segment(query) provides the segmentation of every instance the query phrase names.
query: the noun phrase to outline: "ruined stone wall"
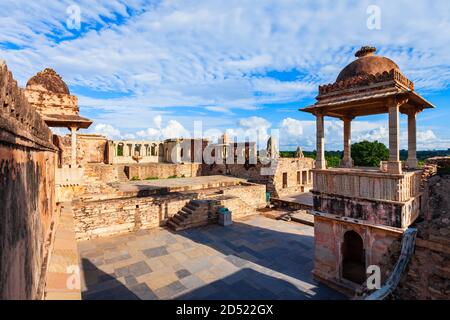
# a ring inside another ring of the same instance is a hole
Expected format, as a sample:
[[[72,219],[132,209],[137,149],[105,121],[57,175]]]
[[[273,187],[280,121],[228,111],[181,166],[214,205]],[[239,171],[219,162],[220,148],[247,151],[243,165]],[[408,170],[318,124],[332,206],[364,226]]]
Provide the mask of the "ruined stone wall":
[[[373,200],[348,197],[344,196],[323,194],[312,191],[313,195],[314,210],[331,214],[343,216],[357,219],[364,220],[383,225],[401,228],[409,226],[415,220],[419,214],[420,206],[420,197],[414,198],[404,203],[388,201]]]
[[[393,231],[386,228],[380,228],[354,223],[315,216],[314,219],[314,238],[315,246],[314,275],[331,284],[342,283],[347,283],[342,274],[342,242],[346,232],[352,230],[358,233],[361,238],[362,238],[365,252],[365,261],[366,267],[370,265],[382,265],[383,256],[394,242],[401,238],[401,231]],[[384,282],[391,268],[386,267],[381,270],[382,279]]]
[[[57,209],[55,205],[55,184],[54,179],[56,150],[51,141],[51,132],[39,115],[28,103],[24,95],[4,63],[0,60],[0,177],[0,253],[0,299],[34,299],[42,297],[43,286],[45,278],[45,266],[48,259],[50,245],[52,237],[54,220]]]
[[[174,215],[191,200],[196,197],[191,194],[178,194],[174,193],[169,195],[139,198],[139,197],[126,198],[84,202],[73,202],[73,208],[75,223],[75,230],[77,239],[82,240],[128,232],[135,230],[157,227],[166,223],[168,219]]]
[[[55,114],[66,115],[78,115],[79,111],[78,102],[77,97],[72,95],[61,93],[55,93],[48,91],[41,90],[42,88],[37,87],[35,88],[28,88],[23,91],[28,100],[31,106],[32,106],[42,115],[51,115]]]
[[[394,297],[398,299],[450,299],[450,187],[450,157],[440,157],[427,160],[426,165],[437,165],[437,172],[434,171],[435,175],[431,176],[424,185],[427,196],[427,207],[429,211],[429,215],[424,215],[424,220],[415,225],[418,231],[414,254],[411,259],[399,285],[394,293]],[[392,265],[397,261],[400,250],[398,243],[386,258],[386,263]]]
[[[312,186],[312,172],[309,170],[313,168],[314,163],[314,159],[310,158],[279,158],[276,171],[273,182],[275,189],[278,194],[278,198],[286,195],[309,191]],[[284,172],[287,176],[286,185],[283,184],[283,176]]]
[[[184,192],[172,192],[168,194],[156,194],[151,196],[108,199],[93,201],[73,201],[73,207],[77,239],[84,240],[101,236],[105,236],[165,225],[168,219],[173,216],[190,201],[196,199],[219,199],[223,205],[233,211],[233,217],[238,218],[255,213],[257,209],[265,206],[265,186],[249,184],[243,185]]]
[[[106,137],[100,135],[82,134],[77,134],[77,165],[84,166],[89,163],[106,163],[107,155],[107,141]],[[54,135],[53,142],[59,147],[59,157],[58,166],[69,166],[71,163],[71,135],[59,136]]]
[[[149,163],[143,164],[129,165],[125,166],[125,170],[129,179],[139,179],[139,180],[155,178],[164,179],[170,177],[194,177],[202,175],[202,164],[196,163],[175,164],[163,163]]]
[[[411,226],[417,228],[417,234],[414,252],[404,273],[399,284],[390,298],[397,299],[450,299],[450,193],[450,175],[448,174],[450,166],[450,157],[430,158],[426,160],[422,184],[423,188],[423,202],[422,211],[419,220]],[[381,262],[382,268],[391,272],[399,258],[401,247],[401,239],[392,243]]]
[[[265,174],[264,169],[268,169],[271,165],[259,163],[255,164],[219,164],[203,165],[203,175],[209,175],[224,174],[246,179],[251,182],[265,184],[267,188],[267,192],[270,192],[271,196],[276,198],[296,193],[307,192],[312,186],[312,178],[309,170],[313,168],[314,160],[310,158],[278,158],[272,174]],[[287,184],[283,184],[283,173],[287,173]],[[297,172],[300,172],[300,182],[297,178]]]

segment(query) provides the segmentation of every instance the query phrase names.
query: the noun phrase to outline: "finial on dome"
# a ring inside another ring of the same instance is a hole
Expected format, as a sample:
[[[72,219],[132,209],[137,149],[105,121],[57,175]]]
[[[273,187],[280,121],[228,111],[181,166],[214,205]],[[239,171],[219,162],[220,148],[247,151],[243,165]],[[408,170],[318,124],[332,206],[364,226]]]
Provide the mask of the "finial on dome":
[[[365,56],[369,56],[373,55],[376,51],[376,49],[375,47],[367,46],[363,46],[355,53],[355,57],[356,57],[360,58]]]

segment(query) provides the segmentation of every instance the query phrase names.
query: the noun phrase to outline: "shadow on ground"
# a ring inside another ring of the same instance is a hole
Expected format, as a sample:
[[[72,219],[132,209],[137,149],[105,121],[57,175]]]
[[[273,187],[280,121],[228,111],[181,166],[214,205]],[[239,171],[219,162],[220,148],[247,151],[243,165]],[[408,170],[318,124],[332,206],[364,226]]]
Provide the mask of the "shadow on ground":
[[[195,278],[196,272],[203,270],[209,270],[212,266],[208,256],[193,258],[184,262],[181,266],[179,281],[176,281],[154,291],[145,283],[138,283],[135,276],[125,277],[117,270],[111,274],[105,273],[99,269],[95,259],[82,258],[82,264],[86,288],[83,294],[83,299],[159,299],[163,298],[192,300],[193,299],[223,299],[227,300],[260,299],[346,299],[346,297],[314,280],[312,276],[314,238],[310,235],[311,227],[292,223],[277,226],[293,233],[272,229],[271,221],[257,218],[254,223],[236,222],[230,227],[213,225],[181,231],[176,233],[165,231],[160,235],[166,245],[155,248],[153,241],[149,241],[148,248],[142,251],[160,256],[171,254],[165,248],[186,238],[192,241],[182,241],[189,246],[181,250],[188,250],[195,247],[196,243],[208,246],[222,254],[225,261],[234,265],[238,270],[222,278],[218,277],[208,282],[199,283],[190,287],[181,276],[181,270]],[[135,233],[136,237],[147,232],[142,230]],[[116,237],[114,241],[122,241],[127,238]],[[303,230],[305,234],[294,233]],[[152,255],[148,259],[156,259]],[[167,272],[175,272],[169,268]],[[145,261],[138,263],[145,265]]]

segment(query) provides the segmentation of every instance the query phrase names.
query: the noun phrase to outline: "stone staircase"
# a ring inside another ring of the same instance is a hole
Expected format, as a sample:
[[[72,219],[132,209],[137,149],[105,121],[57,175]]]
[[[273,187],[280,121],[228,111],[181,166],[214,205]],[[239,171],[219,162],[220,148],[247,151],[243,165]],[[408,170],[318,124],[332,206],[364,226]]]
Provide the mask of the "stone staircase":
[[[125,172],[125,166],[120,166],[117,168],[117,172],[118,176],[117,175],[118,181],[123,182],[127,182],[130,180]]]
[[[217,211],[220,206],[220,202],[211,200],[192,200],[182,208],[179,212],[169,219],[167,223],[168,227],[175,231],[179,231],[212,223],[217,220]]]

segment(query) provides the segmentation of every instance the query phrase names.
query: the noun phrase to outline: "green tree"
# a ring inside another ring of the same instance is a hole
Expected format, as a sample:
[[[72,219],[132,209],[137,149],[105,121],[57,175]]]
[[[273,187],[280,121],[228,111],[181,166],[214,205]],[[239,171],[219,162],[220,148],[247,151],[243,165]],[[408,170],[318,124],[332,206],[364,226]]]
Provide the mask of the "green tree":
[[[379,166],[380,161],[384,161],[388,160],[389,156],[389,151],[385,145],[377,141],[371,142],[365,140],[360,142],[352,144],[351,147],[351,155],[353,159],[356,166],[370,166],[375,167]]]
[[[328,167],[339,167],[340,162],[341,158],[339,156],[333,155],[329,155],[325,154],[325,156],[326,162]]]

